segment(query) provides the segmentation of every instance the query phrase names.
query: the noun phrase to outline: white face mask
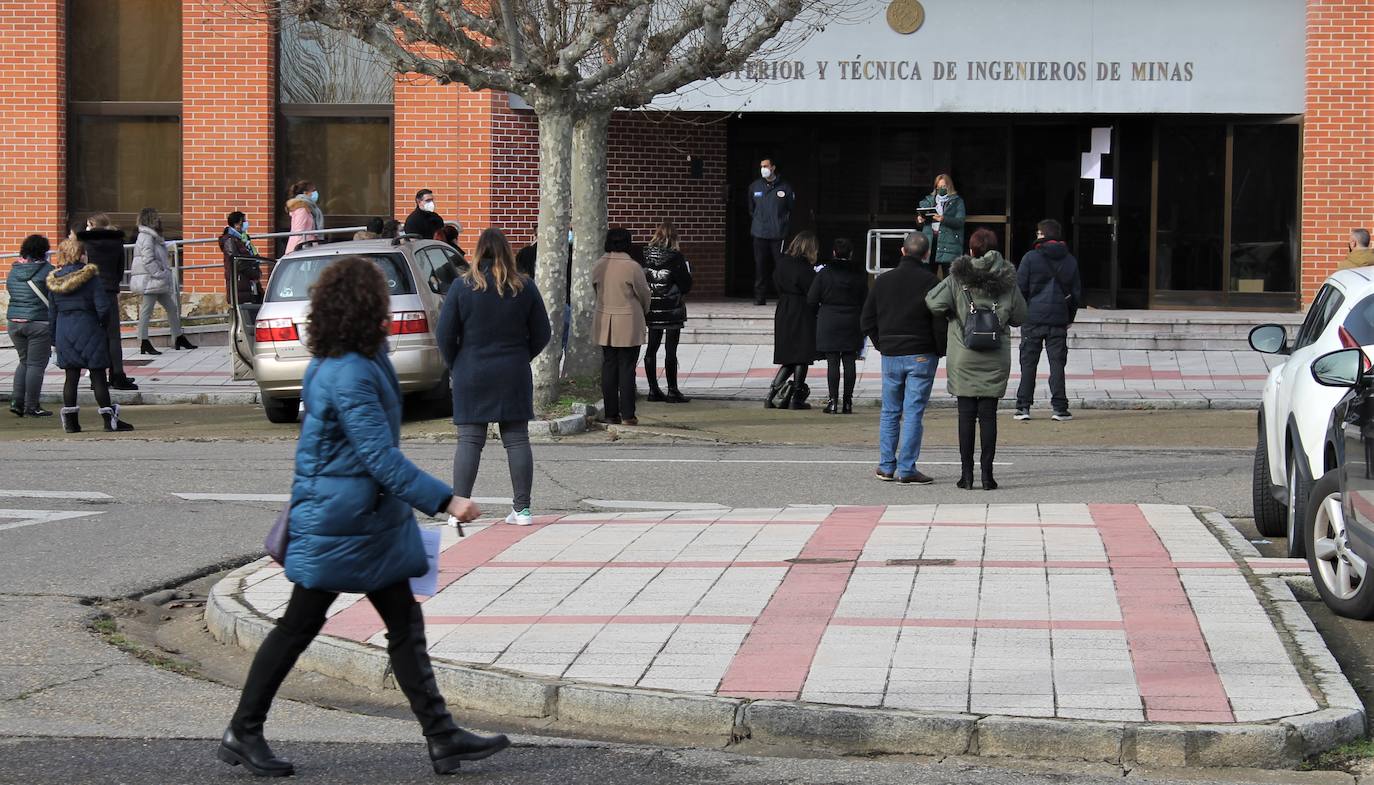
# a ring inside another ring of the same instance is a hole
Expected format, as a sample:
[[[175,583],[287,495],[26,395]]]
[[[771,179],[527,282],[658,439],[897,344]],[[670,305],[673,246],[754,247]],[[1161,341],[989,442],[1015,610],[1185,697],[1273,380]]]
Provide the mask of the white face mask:
[[[245,219],[241,224],[240,232],[246,234],[249,228],[249,222]]]
[[[421,209],[427,212],[434,212],[436,208],[434,200],[426,200],[420,204]]]
[[[766,179],[770,178],[772,175],[772,170],[768,167],[761,167],[760,171],[763,178]]]

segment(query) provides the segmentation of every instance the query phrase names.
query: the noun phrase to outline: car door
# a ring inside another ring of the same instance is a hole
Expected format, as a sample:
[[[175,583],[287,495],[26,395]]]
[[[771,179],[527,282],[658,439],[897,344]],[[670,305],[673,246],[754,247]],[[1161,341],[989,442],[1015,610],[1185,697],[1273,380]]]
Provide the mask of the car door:
[[[1339,418],[1340,436],[1345,444],[1340,468],[1344,477],[1344,499],[1347,527],[1351,547],[1367,561],[1374,561],[1374,390],[1363,384],[1352,391],[1340,408],[1335,411],[1333,418]]]
[[[1344,301],[1344,293],[1334,285],[1327,283],[1318,292],[1293,342],[1289,359],[1285,362],[1275,380],[1278,388],[1275,403],[1274,420],[1269,424],[1271,452],[1271,458],[1278,458],[1270,464],[1276,472],[1286,472],[1287,458],[1281,447],[1285,442],[1284,436],[1295,405],[1300,405],[1298,389],[1316,387],[1310,378],[1310,363],[1321,354],[1339,347],[1338,341],[1320,340]],[[1330,409],[1322,417],[1315,435],[1319,437],[1324,431]],[[1306,447],[1313,447],[1321,443],[1319,439]]]

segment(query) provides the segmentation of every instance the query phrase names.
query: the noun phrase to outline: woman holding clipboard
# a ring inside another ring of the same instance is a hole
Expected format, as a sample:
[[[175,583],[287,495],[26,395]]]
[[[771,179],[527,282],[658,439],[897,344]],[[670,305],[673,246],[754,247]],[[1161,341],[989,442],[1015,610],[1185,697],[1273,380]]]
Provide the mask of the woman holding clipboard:
[[[917,209],[916,221],[919,229],[925,234],[933,249],[930,258],[933,269],[939,279],[943,280],[949,272],[950,265],[964,253],[964,230],[966,211],[963,199],[957,192],[951,177],[947,174],[939,174],[935,179],[933,192],[923,198]]]

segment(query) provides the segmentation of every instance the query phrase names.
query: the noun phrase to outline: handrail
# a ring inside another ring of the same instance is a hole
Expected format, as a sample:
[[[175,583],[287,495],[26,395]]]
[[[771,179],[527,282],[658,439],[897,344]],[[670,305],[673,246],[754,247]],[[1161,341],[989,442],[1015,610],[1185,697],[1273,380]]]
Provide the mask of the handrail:
[[[903,239],[917,229],[869,229],[867,236],[865,259],[865,268],[868,273],[877,276],[886,270],[882,267],[881,250],[882,241],[886,239]]]
[[[355,226],[326,229],[278,232],[251,236],[253,240],[266,239],[275,239],[287,237],[309,235],[332,235],[350,233],[366,230],[367,226]],[[185,245],[196,245],[214,243],[219,242],[219,236],[210,238],[187,239],[164,241],[165,245],[170,248],[175,248]],[[197,265],[180,269],[203,269],[216,267],[220,265]],[[18,258],[22,255],[16,253],[0,254],[0,259]],[[127,251],[135,247],[135,243],[127,243],[122,246]]]

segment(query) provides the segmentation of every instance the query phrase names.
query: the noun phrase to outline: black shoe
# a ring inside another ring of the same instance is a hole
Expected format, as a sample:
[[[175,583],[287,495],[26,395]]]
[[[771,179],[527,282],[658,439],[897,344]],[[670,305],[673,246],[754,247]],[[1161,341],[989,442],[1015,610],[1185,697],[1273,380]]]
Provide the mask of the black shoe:
[[[428,750],[436,774],[448,774],[458,770],[461,762],[481,760],[510,747],[510,741],[506,735],[483,736],[459,729],[451,734],[428,738]]]
[[[649,402],[664,402],[667,400],[661,390],[655,387],[656,388],[651,388],[645,400]]]
[[[843,401],[841,411],[842,414],[853,414],[853,405],[852,398],[846,397]]]
[[[995,480],[992,471],[989,469],[982,472],[982,478],[981,482],[983,490],[988,491],[996,490],[999,486]]]
[[[232,727],[225,731],[217,755],[220,760],[233,766],[243,765],[252,774],[262,777],[282,777],[294,775],[294,766],[289,761],[276,757],[261,734],[237,734]]]
[[[154,348],[150,341],[145,339],[141,343],[140,354],[147,355],[160,355],[163,353]]]
[[[971,466],[962,469],[960,478],[956,484],[959,489],[972,490],[974,486],[973,473]]]
[[[795,396],[787,408],[794,410],[808,410],[812,409],[812,406],[799,396]]]
[[[875,470],[875,478],[880,481],[887,482],[891,482],[895,480],[895,477],[893,473],[883,472],[880,468]]]
[[[82,429],[79,422],[79,407],[65,407],[61,409],[60,418],[64,432],[69,433],[80,433]]]
[[[9,411],[16,416],[20,417],[24,416],[24,408],[23,404],[17,401],[11,401],[9,407]]]
[[[128,391],[135,391],[140,389],[134,380],[126,375],[121,375],[112,379],[109,384],[112,389]]]
[[[191,344],[184,334],[177,337],[174,344],[174,348],[177,350],[194,350],[198,348],[196,345]]]
[[[691,398],[684,395],[678,390],[674,388],[670,388],[666,397],[666,402],[673,404],[684,404],[690,402]]]
[[[823,414],[835,414],[837,410],[837,402],[832,398],[827,400],[827,402],[823,410]]]
[[[599,419],[600,424],[610,425],[613,424],[617,425],[622,424],[622,420],[619,416],[613,417],[608,417],[604,416]]]
[[[53,411],[44,410],[40,408],[32,408],[24,411],[23,416],[30,417],[50,417],[54,415]]]
[[[928,485],[933,483],[933,479],[917,470],[911,475],[899,478],[898,482],[902,484],[909,484]]]

